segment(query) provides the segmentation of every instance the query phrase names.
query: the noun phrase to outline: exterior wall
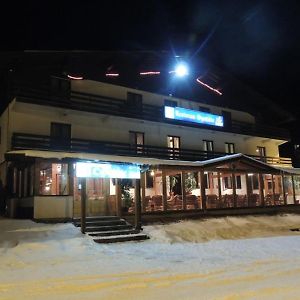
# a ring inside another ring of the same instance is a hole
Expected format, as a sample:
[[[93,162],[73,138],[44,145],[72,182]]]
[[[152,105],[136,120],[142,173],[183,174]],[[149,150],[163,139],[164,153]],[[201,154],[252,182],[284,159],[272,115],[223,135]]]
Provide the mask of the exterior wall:
[[[49,219],[53,218],[62,219],[68,219],[73,217],[73,196],[34,196],[34,219]]]
[[[75,91],[99,95],[109,97],[126,100],[127,98],[127,92],[131,92],[143,95],[143,103],[152,105],[163,106],[165,99],[170,100],[177,101],[178,106],[190,109],[199,110],[199,106],[208,107],[212,113],[216,114],[221,115],[223,110],[231,113],[233,120],[255,124],[255,118],[248,113],[244,112],[211,105],[203,104],[200,102],[195,102],[168,96],[156,94],[139,90],[105,83],[88,80],[75,80],[71,82],[72,86],[72,90]]]
[[[48,107],[31,104],[16,102],[11,110],[11,116],[14,121],[10,126],[10,135],[14,132],[28,133],[46,135],[50,135],[50,126],[51,122],[58,122],[72,124],[72,137],[92,140],[115,141],[129,143],[129,131],[139,131],[145,133],[145,144],[148,145],[167,147],[167,135],[181,136],[181,147],[189,149],[203,150],[203,140],[214,140],[214,150],[218,152],[225,152],[225,142],[235,143],[235,151],[252,155],[257,155],[256,146],[264,146],[268,156],[279,156],[278,151],[278,146],[286,141],[266,138],[254,137],[224,132],[192,127],[132,119],[114,116],[105,115]]]

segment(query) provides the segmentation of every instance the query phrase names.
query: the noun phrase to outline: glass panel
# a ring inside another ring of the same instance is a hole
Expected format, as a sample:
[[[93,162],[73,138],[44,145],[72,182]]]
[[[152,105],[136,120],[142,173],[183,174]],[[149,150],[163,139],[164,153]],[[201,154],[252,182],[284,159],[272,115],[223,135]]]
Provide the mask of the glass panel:
[[[248,205],[247,192],[246,175],[244,174],[236,174],[235,179],[236,177],[236,191],[237,203],[237,207],[247,207]]]
[[[181,173],[177,171],[168,171],[166,178],[167,194],[167,209],[170,210],[182,210],[183,208],[182,192],[181,181]]]
[[[218,176],[217,172],[204,172],[204,176],[206,177],[205,182],[206,186],[205,190],[206,200],[206,204],[207,208],[223,208],[222,199],[219,199]]]
[[[152,187],[146,183],[145,197],[144,204],[143,203],[146,212],[157,211],[161,211],[163,210],[162,181],[162,172],[159,170],[154,170],[156,171],[151,171],[150,174],[153,178],[153,183]]]
[[[292,176],[290,175],[284,175],[284,185],[285,191],[287,202],[287,204],[294,204],[293,187],[292,180]]]
[[[40,172],[40,178],[39,195],[69,195],[69,187],[68,168],[68,164],[59,164],[48,162],[43,162],[39,164]]]
[[[300,204],[300,176],[296,175],[294,177],[293,175],[294,180],[295,192],[296,204]]]
[[[259,176],[258,174],[248,173],[249,189],[249,193],[248,206],[251,207],[259,206],[261,202],[260,198],[259,183]]]
[[[186,209],[197,209],[201,208],[201,199],[200,194],[201,194],[199,181],[199,173],[197,172],[190,172],[185,174],[185,184],[186,204]]]
[[[263,174],[264,184],[264,196],[265,206],[272,206],[274,205],[273,192],[273,186],[274,182],[272,182],[272,175],[270,174],[265,174],[264,176]]]
[[[274,193],[274,204],[277,205],[284,205],[283,189],[282,182],[282,176],[280,175],[273,175]]]

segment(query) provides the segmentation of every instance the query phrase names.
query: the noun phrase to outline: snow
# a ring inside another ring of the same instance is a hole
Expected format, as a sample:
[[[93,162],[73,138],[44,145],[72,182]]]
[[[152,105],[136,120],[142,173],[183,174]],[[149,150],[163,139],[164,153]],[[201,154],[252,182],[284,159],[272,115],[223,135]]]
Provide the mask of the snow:
[[[90,237],[81,234],[79,229],[69,223],[57,224],[43,224],[25,220],[0,219],[0,299],[216,299],[300,299],[300,232],[288,230],[300,227],[300,216],[291,214],[278,216],[250,216],[213,218],[205,220],[184,221],[162,225],[145,226],[144,231],[152,237],[149,241],[113,244],[96,244]]]

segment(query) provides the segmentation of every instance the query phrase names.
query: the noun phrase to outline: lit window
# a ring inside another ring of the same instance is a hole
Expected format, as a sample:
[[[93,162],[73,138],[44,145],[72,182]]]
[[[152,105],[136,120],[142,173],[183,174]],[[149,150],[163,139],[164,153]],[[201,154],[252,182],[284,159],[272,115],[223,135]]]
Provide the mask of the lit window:
[[[68,164],[52,163],[44,162],[40,164],[39,173],[40,177],[39,194],[42,195],[68,195],[69,191]]]

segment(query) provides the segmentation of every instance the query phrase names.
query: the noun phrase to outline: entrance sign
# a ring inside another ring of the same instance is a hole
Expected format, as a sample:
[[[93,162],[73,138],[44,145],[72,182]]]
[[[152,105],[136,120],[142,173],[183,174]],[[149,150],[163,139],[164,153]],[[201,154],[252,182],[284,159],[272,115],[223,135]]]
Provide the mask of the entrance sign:
[[[135,179],[140,179],[140,168],[138,165],[128,164],[101,163],[96,163],[78,162],[76,164],[76,177],[97,178],[112,178]]]
[[[213,114],[194,110],[187,109],[179,107],[173,107],[165,106],[164,108],[164,112],[165,118],[176,120],[180,120],[182,121],[209,125],[213,126],[224,127],[224,121],[223,116]]]

